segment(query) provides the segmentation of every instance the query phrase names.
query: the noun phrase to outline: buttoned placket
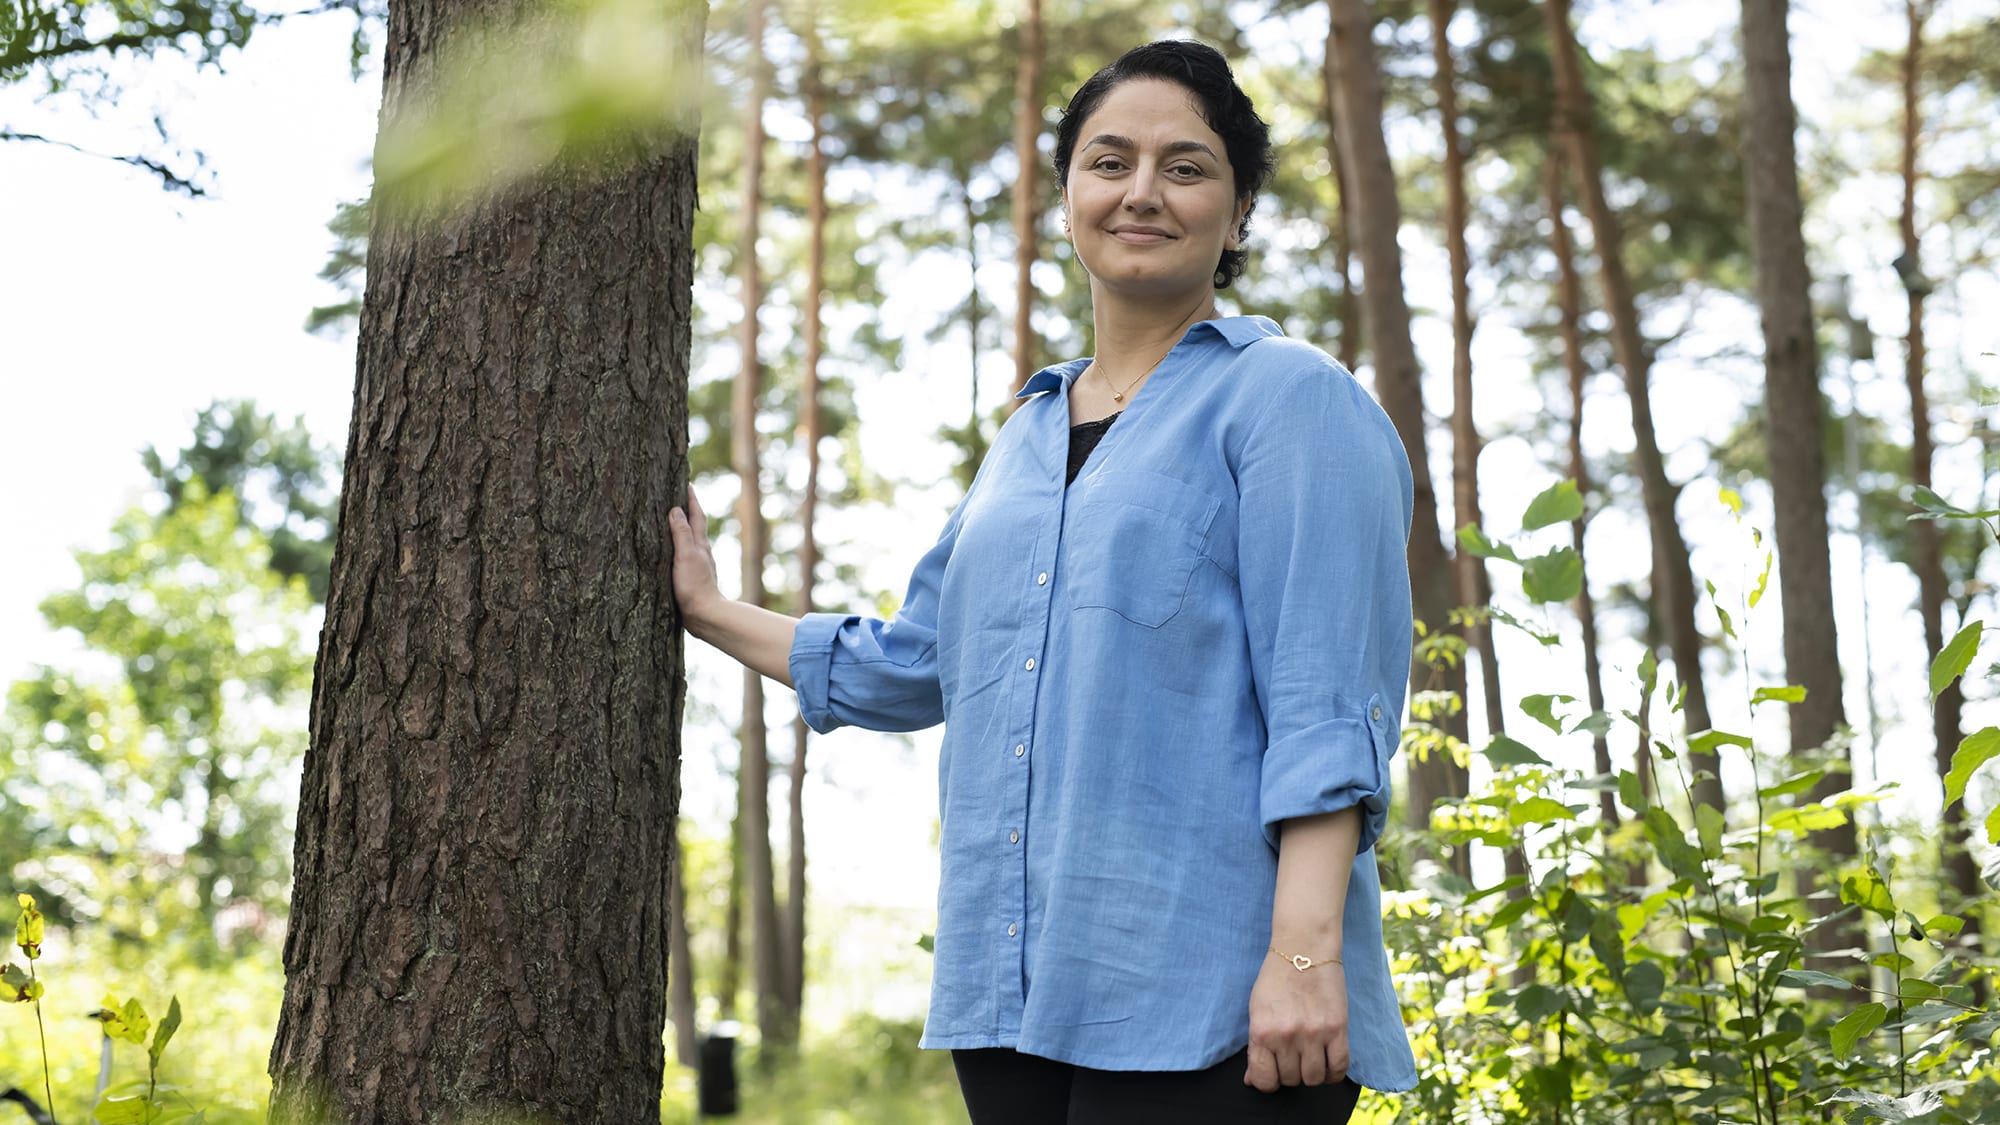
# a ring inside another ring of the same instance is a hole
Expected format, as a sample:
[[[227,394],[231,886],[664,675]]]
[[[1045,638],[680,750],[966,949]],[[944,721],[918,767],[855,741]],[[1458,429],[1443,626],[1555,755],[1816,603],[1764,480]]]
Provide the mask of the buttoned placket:
[[[1057,588],[1058,553],[1066,514],[1067,487],[1062,475],[1067,462],[1068,384],[1048,399],[1050,415],[1035,439],[1041,447],[1038,462],[1052,468],[1055,474],[1046,484],[1054,493],[1035,532],[1035,545],[1022,578],[1028,587],[1027,616],[1019,635],[1033,648],[1020,654],[1017,675],[1024,679],[1012,696],[1002,753],[1010,757],[1015,768],[1008,788],[1010,825],[1006,825],[999,861],[1010,875],[999,903],[1005,916],[994,921],[1016,945],[1013,956],[998,959],[1005,966],[1017,1007],[999,1020],[1016,1032],[1026,999],[1027,963],[1031,945],[1022,932],[1027,925],[1026,846],[1023,841],[1033,827],[1028,821],[1041,678],[1047,671],[1046,656]]]

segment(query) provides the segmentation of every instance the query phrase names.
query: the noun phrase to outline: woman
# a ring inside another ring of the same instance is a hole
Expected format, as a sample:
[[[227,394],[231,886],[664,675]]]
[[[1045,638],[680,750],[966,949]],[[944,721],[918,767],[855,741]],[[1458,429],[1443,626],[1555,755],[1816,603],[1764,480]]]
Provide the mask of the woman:
[[[940,764],[942,874],[927,1047],[951,1049],[974,1123],[1344,1122],[1362,1085],[1399,1091],[1416,1081],[1382,942],[1374,842],[1383,825],[1410,655],[1411,615],[1405,555],[1413,486],[1403,448],[1384,414],[1337,362],[1261,317],[1218,317],[1214,295],[1242,272],[1246,221],[1271,166],[1267,129],[1212,48],[1166,41],[1132,50],[1078,89],[1058,125],[1055,156],[1065,230],[1090,281],[1097,354],[1046,368],[1029,381],[964,499],[914,573],[902,610],[890,622],[824,613],[797,620],[720,597],[706,540],[675,510],[676,592],[689,630],[766,675],[795,686],[806,721],[822,732],[844,724],[900,731],[947,723]]]

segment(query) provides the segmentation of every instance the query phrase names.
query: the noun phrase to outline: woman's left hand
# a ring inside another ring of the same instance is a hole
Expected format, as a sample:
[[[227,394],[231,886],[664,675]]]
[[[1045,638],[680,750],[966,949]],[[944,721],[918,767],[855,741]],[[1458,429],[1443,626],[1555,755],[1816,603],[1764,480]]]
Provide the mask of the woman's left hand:
[[[1343,966],[1337,963],[1318,965],[1301,972],[1275,954],[1267,954],[1250,997],[1250,1040],[1245,1083],[1267,1093],[1286,1086],[1338,1083],[1345,1079],[1349,1064],[1347,992]]]

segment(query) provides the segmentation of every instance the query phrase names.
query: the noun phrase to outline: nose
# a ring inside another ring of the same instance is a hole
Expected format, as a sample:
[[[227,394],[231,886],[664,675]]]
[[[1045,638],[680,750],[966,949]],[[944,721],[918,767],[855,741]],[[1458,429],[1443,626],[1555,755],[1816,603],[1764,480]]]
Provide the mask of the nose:
[[[1157,169],[1146,163],[1137,169],[1128,181],[1123,207],[1129,212],[1148,212],[1158,210],[1160,203]]]

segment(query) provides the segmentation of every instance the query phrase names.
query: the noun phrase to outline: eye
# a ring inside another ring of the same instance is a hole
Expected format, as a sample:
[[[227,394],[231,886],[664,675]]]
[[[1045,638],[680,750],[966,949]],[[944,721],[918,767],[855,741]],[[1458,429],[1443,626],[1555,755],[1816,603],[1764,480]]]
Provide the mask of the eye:
[[[1169,169],[1169,174],[1186,179],[1193,179],[1202,177],[1205,173],[1201,167],[1197,165],[1184,163],[1175,165]]]
[[[1089,166],[1092,170],[1114,172],[1121,170],[1124,166],[1124,161],[1120,157],[1113,155],[1107,155],[1097,158]]]

